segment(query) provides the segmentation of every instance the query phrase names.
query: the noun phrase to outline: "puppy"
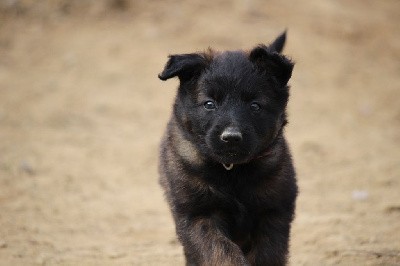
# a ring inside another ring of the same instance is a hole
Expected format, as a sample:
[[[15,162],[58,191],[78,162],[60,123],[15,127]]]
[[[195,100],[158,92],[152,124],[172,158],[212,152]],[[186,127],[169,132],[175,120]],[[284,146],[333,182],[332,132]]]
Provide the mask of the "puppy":
[[[249,51],[235,51],[215,52],[211,50],[201,53],[171,55],[163,71],[158,77],[163,81],[177,76],[180,82],[171,117],[161,144],[159,171],[160,171],[160,183],[164,190],[175,222],[177,235],[183,246],[187,265],[285,265],[287,261],[290,226],[294,216],[297,188],[294,169],[289,149],[285,139],[283,129],[286,124],[286,110],[289,94],[288,82],[291,76],[294,64],[286,57],[281,54],[287,34],[283,33],[270,45],[260,45]]]

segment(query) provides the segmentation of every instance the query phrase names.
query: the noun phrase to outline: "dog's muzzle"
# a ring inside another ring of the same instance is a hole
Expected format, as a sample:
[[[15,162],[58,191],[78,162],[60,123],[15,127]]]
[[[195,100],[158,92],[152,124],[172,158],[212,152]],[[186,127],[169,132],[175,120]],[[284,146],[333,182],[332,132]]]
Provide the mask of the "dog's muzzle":
[[[240,143],[243,139],[242,133],[240,131],[237,127],[228,127],[221,133],[220,137],[221,141],[227,144],[236,144]],[[222,164],[225,169],[229,171],[230,170],[233,168],[233,164]]]

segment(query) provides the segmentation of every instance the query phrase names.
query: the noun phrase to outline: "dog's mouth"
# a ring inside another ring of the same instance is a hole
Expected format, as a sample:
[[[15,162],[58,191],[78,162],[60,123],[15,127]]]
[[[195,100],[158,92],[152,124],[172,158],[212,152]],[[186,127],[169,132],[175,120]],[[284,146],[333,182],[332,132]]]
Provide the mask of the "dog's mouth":
[[[255,141],[252,143],[246,140],[246,136],[243,137],[243,140],[234,142],[235,141],[225,141],[221,140],[219,132],[218,134],[214,134],[206,139],[206,145],[208,148],[208,153],[212,159],[222,164],[228,165],[233,164],[242,164],[250,161],[254,152],[255,145]]]
[[[249,152],[247,152],[243,150],[230,150],[226,151],[218,150],[213,152],[214,156],[213,156],[218,162],[226,165],[235,164],[239,164],[247,162],[249,159]]]

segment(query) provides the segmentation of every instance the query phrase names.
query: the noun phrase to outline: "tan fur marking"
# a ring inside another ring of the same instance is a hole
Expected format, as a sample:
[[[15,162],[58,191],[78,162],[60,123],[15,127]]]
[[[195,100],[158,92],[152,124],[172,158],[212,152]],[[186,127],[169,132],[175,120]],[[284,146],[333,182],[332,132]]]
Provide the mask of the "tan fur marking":
[[[220,266],[239,265],[243,265],[247,262],[241,251],[239,247],[225,236],[215,225],[211,220],[206,218],[204,219],[200,219],[194,223],[191,228],[191,232],[193,244],[201,248],[203,252],[201,261],[200,265]],[[208,239],[208,241],[204,242],[203,239]]]
[[[178,153],[183,159],[189,163],[197,166],[201,165],[203,161],[199,153],[196,148],[191,142],[184,138],[183,134],[182,133],[179,128],[175,125],[172,129],[171,133],[173,137],[174,146],[175,146]]]

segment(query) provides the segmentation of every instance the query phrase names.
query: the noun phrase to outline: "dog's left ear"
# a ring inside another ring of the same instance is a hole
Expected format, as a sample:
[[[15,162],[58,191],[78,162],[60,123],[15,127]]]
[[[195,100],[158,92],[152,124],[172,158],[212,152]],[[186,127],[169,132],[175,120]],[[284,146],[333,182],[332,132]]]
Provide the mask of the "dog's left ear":
[[[277,51],[271,49],[271,46],[259,45],[252,50],[249,55],[249,60],[254,63],[256,67],[266,74],[271,76],[277,81],[279,86],[282,87],[286,86],[292,74],[294,63],[289,59],[282,55]],[[274,45],[275,42],[271,45],[275,48],[284,47],[277,44]]]
[[[200,74],[207,66],[207,60],[206,56],[200,53],[192,53],[190,54],[169,55],[169,59],[164,68],[163,72],[158,75],[159,78],[164,81],[177,76],[181,82],[189,80],[195,76]]]

